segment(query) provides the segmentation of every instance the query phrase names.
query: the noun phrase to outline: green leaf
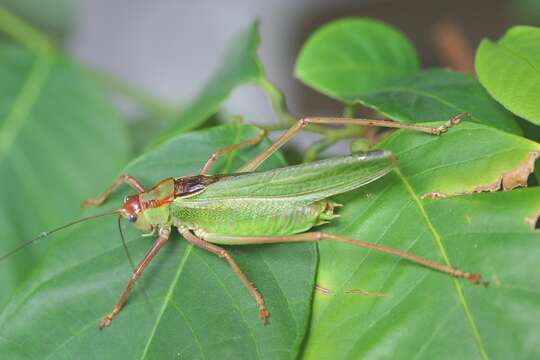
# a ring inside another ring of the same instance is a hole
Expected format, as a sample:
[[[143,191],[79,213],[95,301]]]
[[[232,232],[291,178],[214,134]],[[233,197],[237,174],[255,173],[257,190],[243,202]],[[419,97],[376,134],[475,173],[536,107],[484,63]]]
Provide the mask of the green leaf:
[[[71,29],[73,24],[76,4],[74,0],[43,0],[39,1],[17,0],[0,0],[0,7],[4,6],[9,9],[14,13],[40,28],[45,30],[55,36],[66,36]]]
[[[378,21],[364,18],[348,18],[331,22],[325,25],[312,34],[303,47],[297,59],[295,70],[295,75],[307,85],[324,94],[341,101],[349,103],[352,97],[393,82],[418,71],[418,59],[414,48],[407,38],[390,26]]]
[[[0,315],[0,346],[3,356],[11,359],[26,358],[98,358],[102,359],[135,358],[161,359],[178,358],[254,359],[259,358],[280,359],[296,357],[307,326],[317,260],[314,244],[287,244],[271,246],[240,246],[228,248],[248,277],[263,294],[271,314],[269,326],[264,326],[258,316],[258,308],[248,292],[223,259],[201,249],[195,248],[176,235],[157,256],[141,278],[150,303],[146,304],[141,285],[136,287],[126,306],[108,329],[99,332],[98,327],[100,318],[112,309],[130,274],[130,269],[116,232],[115,218],[104,218],[81,226],[53,239],[50,250],[26,284]],[[209,155],[218,148],[255,136],[259,130],[249,126],[223,126],[181,135],[132,162],[125,171],[149,186],[166,177],[196,174]],[[218,172],[232,171],[262,150],[269,142],[244,150],[219,162]],[[152,238],[144,237],[127,224],[126,234],[133,259],[140,259],[152,243]],[[116,208],[127,191],[115,196],[99,211]],[[284,166],[282,156],[273,156],[265,166]]]
[[[412,123],[447,120],[457,114],[467,112],[471,114],[470,121],[492,126],[512,133],[521,134],[520,128],[515,121],[512,114],[495,101],[489,95],[476,79],[469,75],[456,72],[438,69],[419,72],[396,82],[353,97],[349,100],[359,102],[364,105],[374,109],[394,120]]]
[[[158,142],[171,138],[180,133],[196,128],[217,112],[222,104],[236,87],[249,83],[257,82],[260,78],[264,77],[264,70],[257,56],[257,51],[260,41],[258,30],[258,21],[252,23],[249,27],[236,35],[231,41],[227,48],[223,61],[194,100],[183,110],[176,121],[176,124],[163,133]]]
[[[117,113],[94,82],[87,78],[82,70],[75,64],[68,60],[50,53],[35,55],[22,48],[0,44],[0,176],[2,183],[0,190],[0,226],[2,233],[0,244],[0,254],[4,254],[24,241],[29,240],[45,229],[58,225],[76,216],[80,211],[80,203],[84,196],[105,186],[127,161],[128,149],[127,133],[121,124]],[[0,294],[0,306],[4,304],[16,285],[22,281],[40,257],[42,247],[33,247],[25,252],[27,256],[15,255],[0,263],[0,280],[2,287]]]
[[[537,97],[540,92],[540,28],[525,26],[517,26],[512,28],[496,43],[485,38],[481,43],[476,54],[475,64],[479,79],[482,84],[493,97],[512,112],[540,126],[540,102]]]
[[[534,270],[539,256],[538,233],[533,233],[531,224],[526,221],[540,212],[540,188],[493,194],[484,193],[437,200],[424,197],[428,193],[437,192],[450,194],[468,192],[486,185],[493,187],[503,174],[508,174],[526,164],[530,153],[540,152],[540,145],[496,129],[473,123],[464,123],[438,138],[405,131],[396,132],[385,140],[379,147],[392,150],[400,160],[399,170],[368,186],[336,198],[344,205],[340,220],[327,230],[345,236],[391,246],[472,272],[478,272],[492,284],[486,288],[427,269],[398,258],[351,247],[344,244],[321,243],[317,284],[334,292],[327,294],[316,292],[310,331],[303,356],[310,359],[343,358],[469,359],[474,358],[538,358],[540,353],[536,344],[540,337],[537,324],[539,296],[537,289],[540,274]]]
[[[538,25],[540,22],[540,3],[536,0],[510,0],[511,9],[513,14],[519,21],[521,23],[527,22],[527,24],[534,25]]]

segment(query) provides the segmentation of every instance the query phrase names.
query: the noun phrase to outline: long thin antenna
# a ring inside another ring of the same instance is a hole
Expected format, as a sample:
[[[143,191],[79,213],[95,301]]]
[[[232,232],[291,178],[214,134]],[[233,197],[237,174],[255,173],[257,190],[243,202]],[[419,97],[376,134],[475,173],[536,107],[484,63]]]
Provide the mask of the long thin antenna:
[[[119,213],[119,209],[82,218],[53,229],[48,231],[43,232],[33,239],[23,243],[17,247],[6,254],[0,256],[0,261],[2,261],[15,253],[45,237],[71,226],[82,222],[100,217]]]
[[[133,273],[136,269],[136,268],[130,253],[126,242],[123,233],[121,225],[121,218],[122,217],[118,216],[118,220],[117,222],[120,235],[123,247],[129,263],[133,271]]]

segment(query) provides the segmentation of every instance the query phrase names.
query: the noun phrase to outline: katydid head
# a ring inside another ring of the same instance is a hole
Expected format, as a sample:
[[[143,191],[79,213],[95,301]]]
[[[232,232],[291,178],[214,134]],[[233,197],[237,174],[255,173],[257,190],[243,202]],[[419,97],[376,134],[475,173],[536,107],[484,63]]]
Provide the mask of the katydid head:
[[[124,200],[123,204],[119,210],[120,215],[136,226],[140,230],[147,233],[151,232],[155,229],[170,222],[170,215],[169,204],[175,199],[175,183],[173,178],[166,178],[152,188],[131,196],[127,196]]]
[[[140,213],[142,209],[138,195],[134,195],[130,196],[125,196],[123,204],[120,210],[120,214],[124,217],[131,223],[136,223],[138,219]]]
[[[147,220],[145,216],[143,208],[141,203],[139,194],[134,195],[130,196],[125,196],[123,204],[119,211],[120,216],[126,219],[133,224],[139,229],[145,232],[149,232],[152,231],[152,226]]]

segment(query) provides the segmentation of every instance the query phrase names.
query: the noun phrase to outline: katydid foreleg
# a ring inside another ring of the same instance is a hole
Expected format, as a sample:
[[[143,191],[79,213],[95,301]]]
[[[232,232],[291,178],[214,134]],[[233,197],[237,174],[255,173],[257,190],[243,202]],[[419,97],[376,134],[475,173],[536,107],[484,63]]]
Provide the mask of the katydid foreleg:
[[[248,279],[234,260],[227,251],[220,247],[204,240],[194,235],[191,231],[186,228],[179,228],[179,231],[184,238],[196,246],[211,252],[226,260],[235,273],[240,279],[249,291],[256,302],[259,309],[259,316],[266,324],[269,313],[266,309],[264,300],[262,296],[259,292]]]
[[[416,124],[411,124],[396,122],[388,120],[365,119],[325,117],[307,118],[300,119],[268,148],[251,161],[242,167],[238,172],[248,172],[256,170],[262,163],[276,151],[293,138],[304,128],[310,124],[321,124],[325,125],[332,124],[355,125],[364,126],[408,129],[435,135],[439,135],[445,132],[451,127],[461,122],[464,117],[469,115],[465,113],[457,115],[438,127],[432,127]]]
[[[120,311],[125,303],[130,292],[135,284],[154,257],[170,237],[170,233],[171,231],[169,227],[159,229],[159,237],[133,272],[131,278],[130,278],[126,287],[122,293],[117,303],[109,314],[103,318],[100,324],[100,330],[110,325],[113,319]]]
[[[246,140],[242,142],[233,144],[217,150],[210,156],[202,168],[199,174],[202,175],[206,175],[210,169],[221,156],[227,153],[246,146],[255,145],[259,144],[262,140],[266,136],[267,132],[266,130],[262,130],[256,138]]]
[[[114,181],[112,185],[111,185],[100,195],[94,198],[90,198],[84,201],[82,205],[85,207],[94,206],[98,206],[102,204],[110,195],[124,183],[129,185],[139,193],[141,193],[145,191],[144,187],[134,178],[129,175],[121,175]]]

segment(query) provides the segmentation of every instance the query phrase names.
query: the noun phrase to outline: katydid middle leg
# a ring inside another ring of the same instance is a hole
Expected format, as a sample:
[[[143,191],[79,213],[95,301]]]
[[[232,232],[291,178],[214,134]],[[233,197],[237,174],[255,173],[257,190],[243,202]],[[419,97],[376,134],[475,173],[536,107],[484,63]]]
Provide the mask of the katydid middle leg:
[[[100,195],[94,198],[90,198],[84,201],[82,204],[83,207],[96,206],[100,205],[116,190],[124,183],[129,185],[139,193],[146,191],[144,188],[136,179],[129,175],[121,175],[114,181],[112,185],[108,188]]]
[[[461,122],[464,117],[468,116],[468,113],[456,115],[439,127],[432,127],[416,124],[409,124],[386,120],[348,118],[319,117],[300,119],[269,147],[255,158],[241,168],[238,172],[248,172],[256,170],[262,163],[276,151],[293,138],[304,128],[310,124],[344,124],[364,126],[370,126],[392,128],[408,129],[435,135],[439,135],[445,132],[451,127]]]
[[[146,268],[158,252],[170,237],[170,228],[162,228],[159,232],[159,237],[133,272],[131,278],[130,278],[126,287],[122,293],[117,303],[111,312],[101,320],[100,329],[109,326],[116,315],[119,313],[126,301],[128,296],[136,282],[140,277]]]
[[[403,258],[426,267],[455,277],[468,279],[472,284],[479,284],[481,281],[481,276],[476,273],[471,273],[450,267],[416,255],[393,248],[360,240],[344,237],[319,231],[285,236],[230,236],[214,234],[204,234],[200,236],[208,242],[223,243],[234,245],[237,244],[265,244],[295,242],[318,242],[323,240],[340,242]]]
[[[256,302],[259,309],[259,317],[266,323],[270,313],[267,311],[263,297],[248,279],[234,260],[226,250],[216,245],[203,240],[196,236],[189,230],[185,228],[179,228],[179,231],[186,240],[198,247],[209,251],[225,259],[238,277],[249,291]]]

